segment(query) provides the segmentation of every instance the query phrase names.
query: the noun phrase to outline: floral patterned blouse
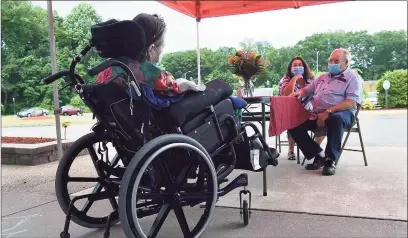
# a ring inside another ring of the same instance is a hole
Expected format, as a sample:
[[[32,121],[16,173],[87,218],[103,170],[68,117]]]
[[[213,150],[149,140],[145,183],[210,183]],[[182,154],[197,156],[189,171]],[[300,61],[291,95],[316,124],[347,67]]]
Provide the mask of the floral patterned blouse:
[[[169,97],[178,96],[182,94],[182,93],[174,78],[172,74],[159,68],[151,62],[146,61],[142,62],[134,61],[128,58],[123,57],[118,60],[126,64],[130,68],[134,75],[136,79],[140,84],[145,85],[153,90],[153,92],[157,95]],[[97,76],[96,83],[100,84],[106,82],[113,77],[122,73],[125,73],[121,67],[113,66],[103,71]]]

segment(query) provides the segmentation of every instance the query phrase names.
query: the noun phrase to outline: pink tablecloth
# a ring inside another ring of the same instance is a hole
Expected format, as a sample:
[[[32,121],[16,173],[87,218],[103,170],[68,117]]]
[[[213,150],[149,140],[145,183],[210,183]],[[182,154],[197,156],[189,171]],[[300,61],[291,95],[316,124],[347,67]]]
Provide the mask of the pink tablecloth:
[[[279,135],[283,132],[298,126],[308,119],[310,116],[310,112],[305,109],[304,108],[296,97],[282,96],[271,96],[270,111],[270,117],[269,136],[274,136]]]

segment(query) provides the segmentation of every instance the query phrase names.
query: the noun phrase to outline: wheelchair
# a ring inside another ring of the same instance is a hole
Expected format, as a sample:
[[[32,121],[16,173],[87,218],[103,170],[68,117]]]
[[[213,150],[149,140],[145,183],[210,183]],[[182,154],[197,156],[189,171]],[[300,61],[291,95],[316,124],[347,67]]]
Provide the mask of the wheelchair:
[[[44,83],[50,84],[61,78],[68,78],[66,87],[72,87],[92,112],[97,121],[90,132],[77,140],[65,151],[57,169],[55,185],[57,200],[66,217],[64,228],[60,235],[61,238],[71,237],[68,231],[71,221],[85,228],[105,228],[104,237],[109,237],[111,225],[120,222],[127,237],[156,237],[168,215],[173,210],[182,232],[178,237],[200,237],[208,225],[214,213],[217,200],[237,188],[243,187],[239,194],[241,218],[247,226],[251,211],[251,193],[246,188],[248,184],[248,175],[244,172],[224,186],[228,181],[227,176],[235,169],[253,172],[263,171],[270,165],[277,166],[279,154],[275,149],[268,146],[256,126],[250,123],[241,123],[236,114],[238,107],[232,97],[232,88],[222,80],[214,80],[207,83],[205,92],[187,92],[182,100],[160,108],[154,102],[149,95],[149,88],[135,77],[131,69],[118,58],[123,57],[133,57],[141,53],[145,46],[144,30],[134,21],[122,21],[110,20],[91,27],[91,39],[81,52],[74,57],[68,70],[63,70],[44,79]],[[88,71],[89,75],[93,77],[110,67],[116,67],[124,72],[103,83],[99,84],[87,83],[75,70],[76,66],[93,47],[105,61]],[[69,175],[72,164],[83,150],[88,150],[90,158],[96,170],[96,177],[74,177]],[[68,184],[72,182],[94,183],[91,193],[74,196],[68,192]],[[110,214],[100,215],[87,215],[93,203],[101,200],[108,200],[112,208]],[[189,225],[183,207],[199,207],[202,214],[195,225]],[[146,230],[142,228],[143,219],[157,215],[152,226]],[[111,160],[102,153],[108,150],[107,143],[112,143],[116,156]],[[86,200],[82,208],[75,207],[75,203],[80,200]],[[246,130],[249,126],[255,133],[250,137]],[[243,199],[243,195],[248,195],[248,199]]]

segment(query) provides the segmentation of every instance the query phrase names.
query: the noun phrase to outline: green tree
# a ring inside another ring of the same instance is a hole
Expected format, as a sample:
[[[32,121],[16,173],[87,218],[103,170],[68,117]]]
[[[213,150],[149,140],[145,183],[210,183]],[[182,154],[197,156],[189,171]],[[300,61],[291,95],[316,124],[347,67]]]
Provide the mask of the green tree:
[[[385,91],[382,85],[385,80],[388,80],[390,83],[390,87],[388,90],[388,108],[407,108],[408,92],[408,71],[406,68],[405,70],[401,70],[387,71],[381,78],[377,83],[378,101],[379,105],[385,106]]]
[[[27,106],[28,102],[41,102],[43,98],[43,93],[44,89],[39,83],[42,77],[47,76],[47,71],[50,67],[47,22],[47,13],[44,9],[37,7],[33,7],[30,2],[24,1],[2,1],[2,34],[1,39],[2,43],[1,47],[2,53],[2,73],[1,77],[2,83],[2,102],[5,106],[5,112],[12,111],[12,106],[10,102],[12,97],[16,97],[16,110]]]

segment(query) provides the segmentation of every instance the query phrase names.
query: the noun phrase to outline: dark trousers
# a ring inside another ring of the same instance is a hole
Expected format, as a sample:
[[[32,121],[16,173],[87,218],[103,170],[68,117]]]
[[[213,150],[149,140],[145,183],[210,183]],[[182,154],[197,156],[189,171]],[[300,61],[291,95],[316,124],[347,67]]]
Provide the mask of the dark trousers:
[[[327,144],[325,150],[326,159],[327,157],[335,161],[337,160],[340,152],[342,139],[344,132],[344,127],[350,127],[354,116],[350,110],[345,110],[343,111],[335,112],[327,118],[325,122],[325,126],[327,131]],[[313,158],[322,151],[322,148],[312,139],[308,133],[309,130],[315,130],[317,127],[317,120],[307,120],[302,124],[295,128],[289,130],[290,135],[294,140],[299,148],[308,160]]]

